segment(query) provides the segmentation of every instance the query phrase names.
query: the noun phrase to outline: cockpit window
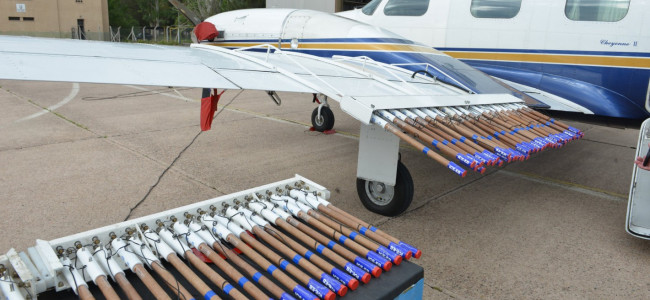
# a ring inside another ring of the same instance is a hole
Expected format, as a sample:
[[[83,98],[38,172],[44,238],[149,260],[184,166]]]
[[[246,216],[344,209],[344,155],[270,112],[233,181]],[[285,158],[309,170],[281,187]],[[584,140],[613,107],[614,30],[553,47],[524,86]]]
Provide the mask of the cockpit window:
[[[381,2],[383,0],[373,0],[367,4],[362,8],[362,12],[367,15],[372,15],[375,11]]]
[[[522,0],[472,0],[470,10],[472,15],[477,18],[488,18],[507,19],[515,17],[518,13],[520,9]]]
[[[429,0],[389,0],[384,9],[384,14],[388,16],[420,16],[424,15],[427,11],[429,6]]]

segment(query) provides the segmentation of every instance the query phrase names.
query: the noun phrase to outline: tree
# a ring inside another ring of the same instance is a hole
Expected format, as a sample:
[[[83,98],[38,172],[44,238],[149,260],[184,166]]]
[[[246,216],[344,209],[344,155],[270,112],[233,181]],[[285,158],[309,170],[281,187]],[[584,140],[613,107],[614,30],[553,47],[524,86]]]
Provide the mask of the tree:
[[[137,5],[143,22],[141,25],[147,25],[151,27],[173,25],[178,14],[177,13],[167,0],[136,0]]]
[[[139,25],[138,21],[134,13],[137,9],[134,2],[126,0],[108,0],[109,20],[111,26],[120,27],[118,26],[127,27],[135,26]]]
[[[265,0],[184,0],[183,3],[203,20],[207,19],[209,17],[222,12],[239,9],[265,7]]]
[[[146,26],[150,27],[186,24],[193,24],[183,15],[179,15],[179,11],[171,5],[169,0],[108,0],[109,16],[110,26],[117,26],[127,27],[136,26]],[[236,9],[265,7],[265,0],[182,0],[181,2],[190,10],[199,17],[200,20],[204,20],[213,15],[223,12]]]

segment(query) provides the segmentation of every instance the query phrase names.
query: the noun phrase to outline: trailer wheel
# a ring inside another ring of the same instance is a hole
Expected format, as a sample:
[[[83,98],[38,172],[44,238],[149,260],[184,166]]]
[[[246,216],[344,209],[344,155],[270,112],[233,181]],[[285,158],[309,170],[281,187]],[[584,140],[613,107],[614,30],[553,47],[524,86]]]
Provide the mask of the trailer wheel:
[[[369,210],[375,213],[387,216],[395,216],[400,214],[408,208],[413,198],[414,188],[412,178],[407,168],[398,160],[396,179],[396,186],[390,186],[380,182],[368,181],[357,177],[357,191],[362,204]]]
[[[311,120],[313,128],[317,131],[322,132],[332,129],[335,121],[334,114],[331,109],[327,106],[321,106],[321,114],[322,115],[318,116],[318,107],[314,109],[311,116]]]

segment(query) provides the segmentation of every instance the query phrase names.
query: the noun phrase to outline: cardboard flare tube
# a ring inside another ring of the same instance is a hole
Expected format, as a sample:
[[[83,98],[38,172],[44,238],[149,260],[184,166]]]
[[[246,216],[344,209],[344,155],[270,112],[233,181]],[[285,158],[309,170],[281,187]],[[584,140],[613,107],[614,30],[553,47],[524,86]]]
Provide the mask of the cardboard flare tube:
[[[119,272],[121,273],[118,273],[114,276],[115,280],[126,295],[129,300],[142,300],[141,296],[138,293],[128,280],[127,280],[125,275],[123,272]]]
[[[287,223],[313,238],[323,245],[328,245],[331,241],[329,238],[320,233],[292,217],[287,219]],[[360,256],[355,254],[350,250],[335,243],[331,249],[333,251],[340,255],[349,261],[353,263],[357,257],[364,258],[363,254]],[[382,273],[381,268],[377,267],[369,272],[375,277],[379,277]]]
[[[156,299],[161,300],[172,300],[163,289],[156,281],[146,270],[142,264],[138,264],[133,267],[133,270],[147,288],[153,295]]]
[[[270,234],[286,243],[293,249],[304,257],[309,250],[297,242],[287,235],[277,230],[269,225],[266,226]],[[316,265],[321,269],[330,272],[335,267],[323,259],[319,256],[315,255],[310,255],[312,256],[308,259]],[[347,286],[354,290],[358,285],[358,281],[357,284],[352,286]],[[322,255],[331,259],[332,255],[325,255],[323,252]],[[342,264],[343,267],[347,261]]]
[[[253,226],[253,232],[260,238],[277,250],[282,253],[287,257],[292,258],[296,257],[297,253],[286,245],[281,241],[272,236],[268,233],[260,226],[256,225],[257,226]],[[298,265],[309,273],[316,278],[321,278],[322,273],[329,274],[329,272],[322,270],[304,257],[298,261]],[[340,290],[335,290],[333,291],[342,297],[347,293],[347,287],[344,284]]]
[[[246,272],[251,278],[257,276],[255,275],[259,273],[261,275],[258,280],[258,283],[272,294],[279,299],[283,296],[284,290],[278,286],[265,276],[260,273],[253,267],[247,262],[242,259],[235,253],[231,250],[220,243],[216,242],[212,245],[212,249],[216,250],[220,254],[231,260],[234,264],[238,266]],[[255,297],[254,292],[252,292],[247,288],[248,284],[244,284],[244,289],[250,294]],[[207,256],[214,262],[216,258],[214,259],[210,258],[211,255],[209,255],[202,251]],[[229,267],[227,269],[233,269],[235,268]],[[256,289],[258,288],[253,285]],[[267,298],[262,298],[261,300]]]
[[[208,257],[216,266],[232,279],[236,282],[244,276],[232,267],[215,252],[207,245],[207,244],[203,243],[199,245],[198,250]],[[246,283],[242,288],[257,300],[265,300],[270,298],[265,294],[250,281]],[[208,266],[200,260],[199,261],[203,265]],[[210,271],[214,272],[211,268],[207,267]],[[194,257],[198,259],[195,255]]]
[[[172,253],[167,256],[167,260],[180,274],[202,295],[206,295],[213,290],[209,287],[174,253]],[[185,253],[187,259],[201,271],[200,266],[197,266],[197,260],[200,261],[190,250]],[[221,299],[217,296],[213,294],[210,298],[204,297],[207,300],[214,300]],[[241,300],[245,300],[246,298],[242,296]],[[203,266],[209,268],[207,265],[203,264]]]
[[[237,248],[257,264],[265,270],[269,268],[272,264],[267,260],[246,244],[241,240],[232,234],[227,235],[227,241]],[[276,269],[271,275],[276,279],[284,286],[290,290],[294,290],[292,289],[299,284],[286,275],[282,270]]]
[[[315,227],[320,231],[327,234],[327,236],[331,236],[335,240],[340,240],[341,236],[345,236],[337,231],[331,228],[325,224],[311,217],[307,214],[301,211],[297,214],[302,220]],[[343,244],[357,253],[362,257],[366,258],[368,252],[373,252],[368,249],[354,241],[350,239],[345,239]],[[380,267],[384,270],[388,271],[392,268],[392,264],[390,261]]]
[[[327,207],[328,208],[338,213],[338,215],[344,216],[351,220],[355,222],[359,225],[368,228],[373,227],[368,223],[352,215],[330,203]],[[399,245],[401,242],[400,240],[385,232],[380,229],[376,228],[373,232],[378,234]],[[422,253],[419,249],[417,253],[413,253],[413,257],[419,258]]]
[[[177,296],[183,299],[191,299],[193,298],[189,291],[179,283],[177,281],[173,275],[168,271],[158,262],[153,262],[151,265],[152,268],[163,280],[173,291]]]
[[[311,216],[315,218],[329,227],[339,232],[348,237],[349,238],[354,231],[332,220],[321,215],[313,210],[309,210],[308,213]],[[375,242],[360,234],[357,234],[353,240],[363,246],[373,251],[378,251],[379,247]],[[398,256],[394,258],[388,258],[393,264],[397,265],[401,264],[402,260],[402,256]]]
[[[94,281],[99,288],[102,293],[107,300],[119,300],[120,298],[110,284],[104,275],[100,275]]]
[[[331,209],[321,204],[318,207],[319,210],[329,216],[341,222],[346,225],[359,231],[361,228],[360,224],[341,215],[337,214]],[[376,242],[385,246],[389,248],[391,241],[375,232],[368,230],[366,230],[364,235],[370,238]]]
[[[83,284],[85,285],[79,285],[77,288],[77,292],[80,299],[85,300],[94,300],[95,298],[89,290],[87,285]]]

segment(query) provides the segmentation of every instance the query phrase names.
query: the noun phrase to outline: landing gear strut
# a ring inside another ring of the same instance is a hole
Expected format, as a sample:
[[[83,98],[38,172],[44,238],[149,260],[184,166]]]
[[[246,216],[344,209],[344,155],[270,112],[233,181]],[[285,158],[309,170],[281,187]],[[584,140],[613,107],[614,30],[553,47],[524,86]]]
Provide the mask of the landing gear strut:
[[[311,123],[315,131],[324,132],[332,129],[334,125],[335,120],[334,115],[327,102],[327,97],[321,94],[314,94],[314,98],[313,102],[317,102],[320,105],[312,112],[311,119]]]
[[[387,185],[381,182],[365,180],[357,177],[357,191],[363,205],[369,210],[376,213],[387,216],[395,216],[405,211],[409,206],[413,199],[414,187],[412,178],[407,168],[398,160],[396,179],[395,186]]]

